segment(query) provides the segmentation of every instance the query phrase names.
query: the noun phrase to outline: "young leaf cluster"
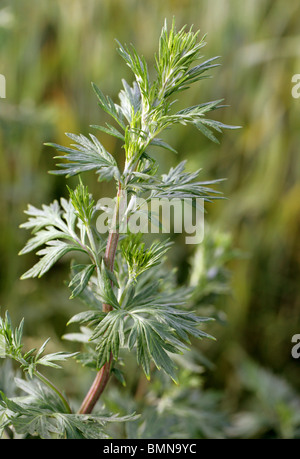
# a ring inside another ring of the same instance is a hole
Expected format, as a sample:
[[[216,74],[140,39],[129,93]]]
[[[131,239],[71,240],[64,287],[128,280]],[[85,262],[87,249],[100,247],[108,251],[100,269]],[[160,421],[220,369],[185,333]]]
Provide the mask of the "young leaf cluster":
[[[134,280],[141,274],[151,268],[160,264],[162,258],[169,249],[172,244],[168,241],[158,242],[153,242],[149,248],[145,248],[145,243],[141,241],[141,233],[137,233],[121,241],[121,248],[122,254],[127,263],[128,271],[129,281]]]
[[[113,158],[105,149],[96,137],[90,134],[91,141],[82,135],[67,134],[71,139],[76,140],[75,149],[54,144],[48,144],[67,154],[57,159],[69,161],[58,164],[64,170],[53,172],[58,174],[73,175],[89,170],[95,170],[101,180],[105,180],[113,177],[121,182],[126,187],[132,178],[140,160],[151,158],[148,151],[149,146],[158,146],[175,152],[174,148],[158,137],[162,131],[176,124],[192,124],[211,140],[219,142],[213,131],[221,132],[223,128],[230,129],[237,128],[206,117],[209,112],[222,107],[221,100],[201,103],[173,113],[171,109],[175,102],[171,97],[176,93],[188,89],[190,85],[207,77],[207,71],[217,66],[215,57],[199,63],[201,57],[200,50],[205,46],[204,37],[198,42],[198,32],[194,33],[191,28],[188,32],[184,27],[177,33],[174,20],[169,32],[165,21],[159,42],[159,51],[155,58],[156,64],[156,77],[151,81],[148,70],[147,64],[144,57],[139,55],[134,46],[122,46],[118,41],[118,51],[134,74],[135,80],[131,86],[123,79],[123,88],[119,94],[119,104],[113,102],[111,98],[104,95],[97,85],[93,83],[93,88],[97,96],[100,107],[112,117],[118,128],[108,123],[104,126],[92,125],[97,129],[121,140],[125,151],[125,167],[123,173],[119,171]]]
[[[36,373],[38,364],[39,365],[57,368],[62,368],[56,363],[59,361],[63,362],[67,359],[76,355],[78,353],[72,353],[58,352],[44,355],[44,351],[49,340],[48,338],[37,351],[36,347],[25,352],[23,352],[23,344],[22,340],[23,336],[24,319],[20,322],[19,326],[14,329],[8,312],[7,311],[4,318],[0,317],[0,332],[1,352],[0,357],[5,358],[11,358],[20,364],[24,371],[28,373],[31,377]]]

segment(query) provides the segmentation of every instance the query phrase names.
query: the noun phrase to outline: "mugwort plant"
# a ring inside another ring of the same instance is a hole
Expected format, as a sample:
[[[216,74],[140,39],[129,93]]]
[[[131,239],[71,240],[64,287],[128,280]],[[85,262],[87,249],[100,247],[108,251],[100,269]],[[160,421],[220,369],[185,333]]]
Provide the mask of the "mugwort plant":
[[[79,261],[72,262],[70,270],[70,298],[82,300],[83,310],[70,318],[68,324],[79,324],[79,332],[65,335],[65,339],[79,341],[84,347],[83,351],[72,353],[60,352],[45,354],[47,340],[40,349],[22,350],[23,321],[16,329],[12,325],[8,312],[0,322],[1,355],[16,360],[26,375],[25,379],[16,378],[15,383],[22,392],[22,397],[10,398],[2,392],[0,400],[0,423],[2,431],[11,437],[15,434],[44,438],[104,438],[106,423],[136,419],[135,413],[122,417],[115,414],[105,415],[93,410],[113,374],[122,383],[126,377],[119,364],[120,351],[133,353],[148,380],[154,367],[165,372],[173,381],[177,382],[176,366],[173,356],[188,349],[190,338],[213,338],[200,328],[209,318],[199,317],[186,307],[191,289],[173,286],[168,281],[168,271],[164,266],[165,257],[172,245],[170,240],[157,240],[147,245],[139,228],[128,224],[141,211],[139,198],[146,204],[154,200],[187,200],[196,208],[221,196],[213,187],[220,180],[200,181],[200,171],[187,172],[183,161],[164,175],[158,174],[159,164],[151,155],[152,147],[176,151],[160,137],[164,130],[180,124],[193,126],[214,142],[219,142],[215,134],[232,127],[206,117],[211,112],[222,107],[222,100],[205,102],[176,111],[176,96],[207,76],[207,72],[217,66],[217,56],[204,61],[201,55],[205,37],[199,39],[199,33],[185,27],[177,32],[174,20],[169,30],[166,21],[160,35],[158,51],[155,57],[155,78],[151,82],[146,61],[133,46],[124,46],[118,43],[118,52],[132,71],[135,80],[130,84],[123,79],[118,104],[103,94],[96,84],[92,84],[100,106],[113,120],[113,124],[91,126],[122,141],[125,168],[120,169],[115,158],[105,148],[95,135],[67,134],[72,143],[69,147],[51,143],[45,144],[59,150],[57,169],[52,174],[68,177],[80,175],[78,186],[74,189],[68,188],[69,199],[62,198],[40,208],[30,205],[26,211],[29,219],[21,226],[32,233],[21,254],[37,250],[38,262],[23,275],[22,279],[42,277],[67,253],[80,254]],[[95,370],[95,378],[77,411],[71,406],[65,393],[60,390],[39,371],[42,366],[58,367],[60,362],[73,357],[84,366]],[[93,170],[100,181],[114,180],[116,187],[116,194],[110,207],[108,234],[99,231],[99,211],[103,203],[98,205],[81,178],[83,173]]]

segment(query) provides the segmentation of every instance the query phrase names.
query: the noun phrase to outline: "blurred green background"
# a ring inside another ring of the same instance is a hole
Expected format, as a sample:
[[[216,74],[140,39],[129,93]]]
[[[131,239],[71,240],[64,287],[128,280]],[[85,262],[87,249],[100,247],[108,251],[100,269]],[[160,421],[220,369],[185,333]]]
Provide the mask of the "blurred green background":
[[[29,202],[37,207],[67,194],[65,179],[47,174],[55,165],[50,149],[42,145],[47,141],[68,144],[64,132],[91,133],[90,124],[102,124],[108,119],[100,110],[91,88],[91,80],[116,101],[123,77],[132,82],[131,73],[116,51],[116,38],[122,43],[133,43],[151,65],[165,17],[170,24],[174,15],[177,27],[194,25],[206,38],[205,57],[221,56],[221,65],[211,72],[213,78],[197,84],[180,97],[184,106],[224,98],[229,107],[216,115],[221,122],[244,126],[241,130],[224,132],[217,146],[190,127],[180,127],[167,133],[165,138],[180,153],[176,157],[170,153],[160,153],[161,172],[187,158],[190,171],[202,167],[204,179],[228,178],[219,187],[227,198],[208,206],[207,224],[230,235],[232,247],[243,255],[229,262],[231,293],[218,299],[217,307],[227,316],[224,322],[214,325],[213,333],[217,340],[200,346],[213,365],[205,370],[204,389],[220,391],[223,405],[233,419],[245,410],[244,402],[251,404],[250,410],[259,412],[265,406],[266,413],[273,419],[272,409],[276,403],[284,406],[277,410],[281,426],[276,435],[289,436],[289,423],[300,425],[299,417],[291,420],[291,406],[281,390],[275,402],[269,400],[276,384],[272,378],[289,388],[297,406],[300,395],[299,361],[291,357],[291,337],[300,331],[300,291],[299,287],[300,235],[300,131],[299,126],[300,100],[291,97],[292,76],[300,71],[300,6],[298,1],[268,0],[113,0],[0,0],[0,71],[6,78],[6,99],[0,99],[0,297],[1,314],[7,309],[16,322],[25,316],[28,341],[42,341],[50,335],[53,348],[61,347],[60,338],[65,331],[65,323],[78,306],[68,300],[69,293],[64,284],[68,276],[69,263],[62,263],[40,280],[19,281],[20,275],[33,265],[35,255],[17,256],[29,235],[18,227],[25,219],[23,212]],[[178,267],[180,280],[184,282],[193,247],[186,246],[178,239],[172,259]],[[113,189],[98,183],[92,174],[84,177],[95,197],[107,196]],[[118,158],[122,152],[120,142],[103,134],[101,140],[107,149]],[[255,362],[252,370],[243,368],[251,361]],[[243,420],[251,435],[251,421]],[[69,185],[77,184],[77,179],[71,179]],[[78,389],[72,379],[74,393]],[[261,435],[254,429],[253,436]]]

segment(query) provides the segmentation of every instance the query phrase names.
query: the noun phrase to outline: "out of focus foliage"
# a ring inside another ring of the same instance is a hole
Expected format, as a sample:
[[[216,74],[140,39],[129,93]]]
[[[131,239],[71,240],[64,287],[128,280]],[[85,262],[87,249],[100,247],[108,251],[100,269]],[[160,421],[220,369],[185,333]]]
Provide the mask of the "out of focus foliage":
[[[52,336],[50,351],[55,352],[68,318],[76,312],[75,300],[70,304],[63,280],[67,280],[68,258],[42,280],[18,280],[34,260],[32,255],[17,257],[27,235],[18,227],[24,220],[23,211],[29,202],[37,206],[67,194],[64,180],[45,173],[55,165],[44,142],[64,143],[64,132],[87,132],[88,124],[105,124],[106,118],[97,106],[90,83],[94,82],[115,99],[120,89],[120,74],[130,81],[130,73],[116,52],[115,37],[122,43],[132,43],[151,62],[165,16],[170,23],[174,15],[178,26],[193,25],[207,35],[206,56],[221,55],[222,68],[213,69],[213,78],[185,94],[190,105],[225,97],[232,108],[217,115],[224,123],[242,125],[244,129],[223,135],[219,146],[202,136],[192,134],[192,128],[186,127],[165,135],[164,141],[172,134],[171,144],[178,152],[178,161],[186,159],[192,171],[202,167],[209,179],[228,178],[219,186],[228,199],[207,206],[205,242],[197,248],[185,245],[184,239],[176,234],[170,269],[176,266],[178,283],[188,279],[196,288],[194,306],[203,312],[214,315],[216,322],[207,330],[218,339],[195,348],[195,356],[182,362],[179,388],[168,384],[161,375],[150,384],[137,374],[132,361],[132,376],[125,389],[116,384],[105,393],[105,401],[112,410],[114,403],[123,403],[125,414],[129,405],[135,409],[146,407],[144,423],[132,423],[118,435],[149,436],[164,435],[163,427],[176,436],[207,438],[214,437],[299,437],[299,362],[291,356],[291,337],[300,331],[299,263],[300,259],[300,161],[299,100],[291,97],[292,75],[299,72],[300,6],[298,1],[246,0],[164,0],[104,0],[42,1],[2,0],[0,10],[0,73],[6,76],[6,99],[0,99],[0,302],[2,315],[6,308],[17,322],[25,317],[25,334],[28,348],[39,347],[47,336]],[[86,372],[70,365],[62,383],[70,388],[70,394],[85,391],[90,382],[86,380]],[[96,195],[111,196],[109,186],[97,182],[92,174],[85,177],[91,191],[97,190]],[[121,142],[103,134],[102,142],[119,162]],[[167,152],[158,158],[163,172],[173,165],[174,154]],[[7,371],[2,371],[1,386],[9,384]],[[210,239],[210,226],[219,230]],[[154,420],[158,414],[162,427]]]

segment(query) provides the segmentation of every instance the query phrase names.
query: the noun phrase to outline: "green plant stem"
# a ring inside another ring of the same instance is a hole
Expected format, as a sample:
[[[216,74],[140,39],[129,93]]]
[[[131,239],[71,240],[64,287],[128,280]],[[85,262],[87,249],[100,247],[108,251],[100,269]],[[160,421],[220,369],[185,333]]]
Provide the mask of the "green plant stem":
[[[111,373],[112,353],[110,359],[98,372],[79,410],[79,414],[87,414],[91,413],[94,407],[105,388],[108,382]],[[117,200],[111,229],[108,236],[107,244],[104,259],[106,266],[113,273],[115,256],[119,238],[118,223],[120,208],[120,202],[122,194],[121,185],[120,182],[117,196]],[[107,313],[112,310],[112,306],[103,302],[102,311]]]
[[[45,384],[50,388],[58,395],[64,406],[68,414],[72,413],[72,411],[66,399],[65,398],[56,386],[47,378],[38,371],[35,371],[34,373],[36,377],[37,377]]]

